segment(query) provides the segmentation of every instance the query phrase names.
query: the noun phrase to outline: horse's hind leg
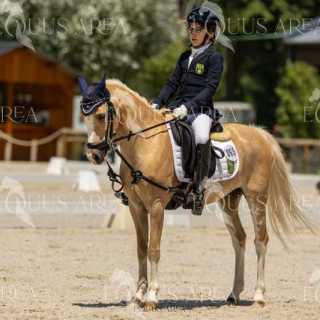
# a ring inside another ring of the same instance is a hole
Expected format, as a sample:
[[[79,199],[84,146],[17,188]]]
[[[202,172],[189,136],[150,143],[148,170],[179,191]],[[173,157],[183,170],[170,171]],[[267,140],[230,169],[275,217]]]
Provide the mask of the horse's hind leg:
[[[148,214],[146,210],[143,205],[135,203],[131,201],[129,203],[130,210],[134,223],[136,231],[137,239],[137,250],[139,269],[139,274],[136,293],[135,297],[135,301],[141,306],[144,302],[144,296],[147,291],[148,286],[147,273],[147,260],[148,238]]]
[[[246,235],[241,223],[239,216],[239,211],[238,209],[242,193],[243,192],[239,189],[235,190],[219,201],[220,206],[224,212],[224,220],[227,228],[231,236],[232,240],[233,247],[235,252],[235,270],[233,286],[232,292],[230,294],[227,299],[227,302],[234,304],[236,304],[239,302],[240,294],[244,288],[244,267],[245,249]]]
[[[263,306],[265,303],[264,295],[265,291],[265,260],[267,248],[268,240],[268,235],[266,225],[266,208],[267,196],[265,193],[247,192],[245,195],[249,205],[254,226],[255,236],[255,243],[257,258],[257,282],[255,290],[254,301]]]

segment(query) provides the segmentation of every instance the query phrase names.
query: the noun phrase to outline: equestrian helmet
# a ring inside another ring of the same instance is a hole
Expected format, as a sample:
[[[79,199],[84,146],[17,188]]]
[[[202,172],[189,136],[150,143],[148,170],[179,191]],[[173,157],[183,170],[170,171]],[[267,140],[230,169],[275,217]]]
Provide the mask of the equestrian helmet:
[[[201,7],[196,7],[192,9],[192,11],[188,14],[187,18],[187,22],[188,26],[192,23],[194,22],[199,24],[203,27],[206,28],[207,31],[211,33],[215,33],[216,29],[217,23],[219,23],[219,19],[218,18],[213,11],[206,7],[200,6]]]

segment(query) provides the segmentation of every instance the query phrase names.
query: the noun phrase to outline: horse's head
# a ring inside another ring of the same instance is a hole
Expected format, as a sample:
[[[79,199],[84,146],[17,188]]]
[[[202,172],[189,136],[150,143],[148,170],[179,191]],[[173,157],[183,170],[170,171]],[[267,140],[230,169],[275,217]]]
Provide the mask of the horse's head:
[[[105,83],[106,77],[104,76],[96,85],[88,85],[86,81],[83,77],[79,77],[79,84],[82,95],[81,107],[81,111],[84,117],[85,124],[88,130],[87,157],[89,161],[95,164],[101,164],[103,161],[109,147],[109,138],[111,138],[112,132],[113,119],[112,118],[115,111],[110,99],[110,93],[106,87]]]
[[[150,126],[163,121],[163,115],[151,108],[147,100],[129,88],[119,80],[109,80],[107,87],[105,75],[96,85],[88,85],[86,81],[83,77],[79,78],[80,89],[83,97],[81,104],[81,109],[88,132],[87,155],[88,159],[93,163],[98,164],[102,163],[110,145],[111,139],[117,137],[141,130],[149,125]]]

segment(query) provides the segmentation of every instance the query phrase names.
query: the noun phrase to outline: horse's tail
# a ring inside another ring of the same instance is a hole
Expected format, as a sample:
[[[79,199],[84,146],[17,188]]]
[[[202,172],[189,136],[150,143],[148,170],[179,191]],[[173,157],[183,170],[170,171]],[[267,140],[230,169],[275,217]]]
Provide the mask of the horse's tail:
[[[277,141],[266,130],[259,129],[267,139],[271,146],[272,159],[270,177],[268,191],[267,209],[270,223],[273,230],[285,247],[287,247],[286,242],[282,235],[282,231],[286,235],[290,234],[292,230],[296,229],[296,227],[301,226],[305,227],[314,233],[316,229],[311,221],[304,214],[298,202],[298,199],[294,188],[290,180],[287,166],[280,147]]]

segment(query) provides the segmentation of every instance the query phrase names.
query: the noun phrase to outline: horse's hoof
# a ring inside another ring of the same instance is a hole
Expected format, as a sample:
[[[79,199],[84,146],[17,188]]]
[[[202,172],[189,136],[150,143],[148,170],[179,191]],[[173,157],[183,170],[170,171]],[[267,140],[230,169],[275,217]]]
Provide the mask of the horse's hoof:
[[[135,297],[133,301],[133,302],[141,308],[143,308],[145,304],[146,303],[142,300],[136,297]]]
[[[265,307],[266,303],[264,300],[255,300],[255,303],[262,308]]]
[[[239,301],[233,294],[230,294],[227,299],[227,301],[226,299],[227,304],[232,305],[238,305]]]
[[[144,311],[148,312],[153,311],[155,311],[157,306],[158,305],[154,302],[145,302],[144,307]]]
[[[257,292],[254,297],[254,302],[260,306],[260,307],[264,307],[266,303],[264,297],[262,293],[258,292]]]

